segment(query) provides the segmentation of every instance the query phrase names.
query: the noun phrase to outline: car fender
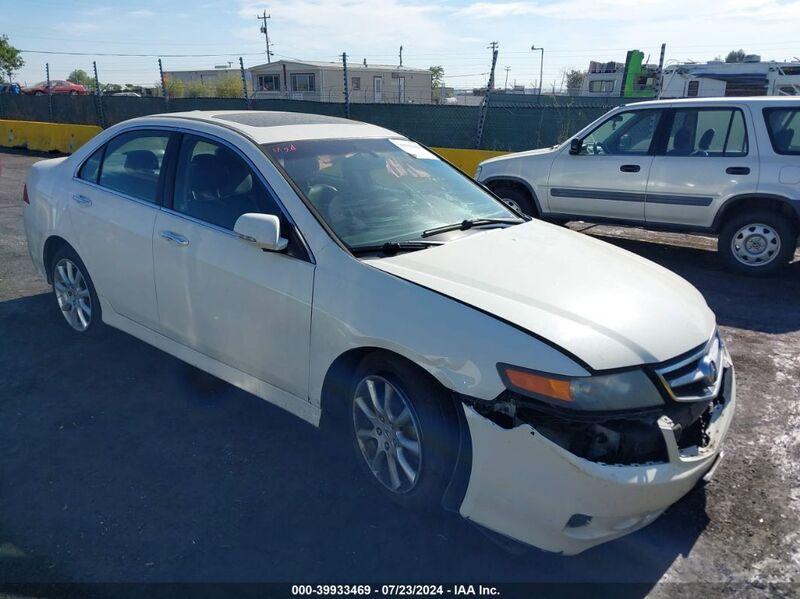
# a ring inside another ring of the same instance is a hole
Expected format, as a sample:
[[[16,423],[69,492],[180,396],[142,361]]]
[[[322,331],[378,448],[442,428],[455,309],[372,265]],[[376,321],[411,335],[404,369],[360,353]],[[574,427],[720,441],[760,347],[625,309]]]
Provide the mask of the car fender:
[[[550,171],[558,150],[549,149],[514,154],[490,160],[481,164],[479,171],[479,182],[488,185],[489,183],[503,180],[512,181],[523,184],[532,196],[541,215],[546,208],[546,189]]]
[[[309,400],[320,406],[325,378],[332,364],[345,353],[358,348],[382,349],[400,355],[427,371],[446,388],[458,393],[486,400],[495,399],[505,388],[496,366],[501,362],[568,376],[585,376],[587,371],[555,346],[511,324],[435,291],[372,267],[367,260],[358,260],[332,243],[320,254],[315,275],[311,335]]]

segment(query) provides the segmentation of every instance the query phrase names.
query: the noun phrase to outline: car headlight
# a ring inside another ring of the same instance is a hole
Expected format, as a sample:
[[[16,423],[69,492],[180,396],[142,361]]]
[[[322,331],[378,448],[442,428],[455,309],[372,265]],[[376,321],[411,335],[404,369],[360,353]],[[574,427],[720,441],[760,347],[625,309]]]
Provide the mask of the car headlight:
[[[508,389],[562,408],[591,411],[602,411],[651,407],[663,404],[663,398],[654,384],[642,369],[634,369],[610,374],[582,377],[570,377],[541,373],[505,364],[498,364],[498,370],[503,381]]]
[[[483,166],[479,165],[478,166],[474,175],[474,179],[479,182],[480,178],[482,167]]]

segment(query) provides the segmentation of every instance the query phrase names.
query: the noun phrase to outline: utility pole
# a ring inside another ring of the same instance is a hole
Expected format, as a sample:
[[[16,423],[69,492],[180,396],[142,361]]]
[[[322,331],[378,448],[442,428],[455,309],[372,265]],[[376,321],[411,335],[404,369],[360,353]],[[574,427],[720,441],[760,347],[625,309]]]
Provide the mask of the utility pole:
[[[260,30],[265,36],[266,52],[268,63],[271,63],[271,57],[272,53],[270,49],[270,43],[269,39],[268,30],[267,19],[271,19],[271,15],[268,15],[264,10],[262,14],[256,17],[263,23]]]
[[[399,49],[399,66],[402,67],[403,65],[403,46],[401,45]]]
[[[534,51],[541,51],[540,66],[540,75],[538,89],[538,94],[540,97],[542,91],[543,83],[543,69],[544,51],[544,47],[536,48],[535,45],[532,45],[531,50]]]
[[[347,66],[347,54],[343,52],[342,56],[343,70],[344,84],[345,106],[345,114],[346,118],[350,119],[350,99],[349,82]]]
[[[504,90],[507,90],[508,88],[508,80],[509,72],[511,67],[510,66],[506,66],[504,70],[505,70],[506,73],[504,86]]]

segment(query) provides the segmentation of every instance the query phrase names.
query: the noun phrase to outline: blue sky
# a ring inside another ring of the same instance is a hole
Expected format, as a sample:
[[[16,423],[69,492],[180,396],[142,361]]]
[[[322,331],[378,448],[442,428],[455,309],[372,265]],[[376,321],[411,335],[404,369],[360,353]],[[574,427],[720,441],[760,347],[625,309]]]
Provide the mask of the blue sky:
[[[539,79],[539,54],[529,51],[532,44],[545,47],[544,78],[545,86],[560,85],[564,68],[586,68],[590,59],[623,61],[627,49],[639,48],[656,63],[661,42],[667,42],[667,59],[705,61],[739,46],[764,58],[782,60],[800,56],[797,25],[800,21],[800,0],[703,0],[500,0],[496,1],[352,0],[283,0],[277,3],[246,0],[132,0],[100,3],[88,0],[0,0],[0,32],[8,35],[14,45],[25,50],[87,53],[91,56],[24,53],[27,64],[18,77],[27,84],[44,79],[44,62],[50,62],[52,78],[64,77],[74,68],[91,69],[92,59],[97,60],[102,82],[153,84],[158,78],[156,57],[109,56],[113,54],[161,54],[166,69],[207,68],[243,57],[246,66],[265,62],[264,43],[256,17],[265,7],[272,16],[270,30],[275,58],[338,59],[344,50],[352,60],[396,64],[399,45],[404,45],[404,65],[422,67],[438,64],[445,66],[446,84],[457,87],[479,86],[486,82],[490,60],[489,41],[500,42],[497,83],[503,86],[506,66],[510,67],[508,83],[531,85]],[[210,56],[179,57],[168,54],[214,54]]]

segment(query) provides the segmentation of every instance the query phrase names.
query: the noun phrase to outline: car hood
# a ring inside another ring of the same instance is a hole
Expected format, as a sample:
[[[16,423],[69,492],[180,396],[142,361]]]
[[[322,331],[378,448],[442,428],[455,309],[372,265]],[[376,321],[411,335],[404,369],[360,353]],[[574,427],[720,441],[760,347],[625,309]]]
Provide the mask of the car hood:
[[[660,362],[674,357],[708,341],[715,329],[715,317],[698,291],[686,281],[660,266],[615,246],[570,230],[536,220],[503,229],[486,230],[437,247],[368,261],[374,267],[445,295],[514,324],[561,347],[597,370]]]

